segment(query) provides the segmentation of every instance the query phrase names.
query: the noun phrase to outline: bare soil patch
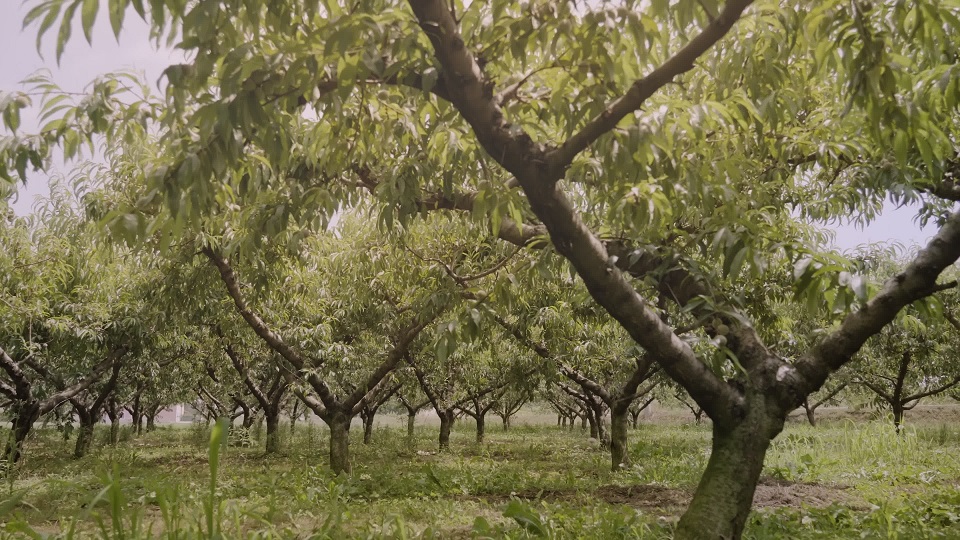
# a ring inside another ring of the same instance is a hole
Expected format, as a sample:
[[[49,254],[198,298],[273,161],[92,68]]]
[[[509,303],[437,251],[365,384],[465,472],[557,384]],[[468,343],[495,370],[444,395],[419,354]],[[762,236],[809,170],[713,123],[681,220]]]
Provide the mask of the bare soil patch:
[[[757,487],[754,498],[754,508],[776,508],[783,507],[798,508],[802,506],[815,507],[825,507],[836,503],[856,509],[866,508],[864,501],[851,491],[850,486],[812,483],[797,483],[785,481],[769,477],[762,477]]]

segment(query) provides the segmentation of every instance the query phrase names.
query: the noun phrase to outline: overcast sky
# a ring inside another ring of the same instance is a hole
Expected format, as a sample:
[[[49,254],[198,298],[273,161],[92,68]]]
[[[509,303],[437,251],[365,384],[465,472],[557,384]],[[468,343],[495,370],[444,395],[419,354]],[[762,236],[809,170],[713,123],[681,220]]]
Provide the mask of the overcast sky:
[[[152,87],[166,66],[182,60],[182,55],[172,50],[158,50],[151,45],[146,26],[133,11],[129,10],[119,44],[110,29],[105,8],[100,10],[91,46],[87,44],[77,21],[70,41],[58,67],[54,57],[54,48],[57,25],[50,29],[44,38],[43,59],[35,48],[36,25],[21,31],[23,17],[30,7],[37,4],[39,0],[27,0],[27,6],[21,6],[19,0],[0,0],[0,90],[18,90],[20,81],[43,68],[51,70],[54,79],[63,89],[81,92],[97,75],[111,71],[131,68],[144,72]],[[892,240],[907,245],[924,242],[935,232],[931,227],[921,231],[912,219],[916,212],[911,209],[889,210],[864,231],[853,227],[837,227],[836,245],[844,250],[861,244]],[[29,213],[36,195],[48,193],[46,177],[37,173],[30,175],[28,186],[20,189],[19,198],[13,205],[15,211],[22,215]],[[37,122],[24,113],[23,129],[36,129]],[[69,170],[70,165],[55,161],[56,170]]]

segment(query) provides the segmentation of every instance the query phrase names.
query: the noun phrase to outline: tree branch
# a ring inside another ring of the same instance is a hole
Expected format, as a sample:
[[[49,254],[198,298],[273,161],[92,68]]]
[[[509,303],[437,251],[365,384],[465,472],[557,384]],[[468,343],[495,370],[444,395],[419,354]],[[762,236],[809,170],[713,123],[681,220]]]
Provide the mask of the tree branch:
[[[129,349],[124,345],[113,350],[84,377],[79,381],[72,385],[64,388],[40,402],[40,408],[41,414],[45,414],[58,406],[65,401],[85,390],[99,379],[107,368],[111,367],[118,362],[128,353]]]
[[[657,91],[680,75],[692,69],[697,59],[708,51],[717,42],[726,35],[741,16],[744,10],[751,4],[753,0],[729,0],[717,17],[713,19],[703,31],[689,42],[672,57],[642,79],[635,81],[624,95],[612,103],[599,115],[591,120],[578,132],[556,149],[546,155],[552,168],[565,169],[579,153],[588,147],[601,136],[610,131],[626,116],[641,108],[644,102]]]
[[[315,390],[326,408],[331,408],[336,402],[335,397],[325,382],[320,379],[315,373],[306,371],[307,363],[301,354],[284,341],[280,335],[271,330],[264,320],[248,306],[242,294],[236,274],[226,259],[209,247],[205,247],[202,251],[217,269],[238,312],[259,337],[272,349],[278,353],[302,374],[306,372],[306,380]]]
[[[937,280],[940,274],[960,257],[960,211],[952,215],[937,233],[902,272],[887,281],[882,290],[860,309],[846,316],[837,330],[831,333],[795,363],[795,369],[784,369],[777,375],[792,391],[793,408],[799,406],[805,396],[821,387],[830,374],[851,360],[852,356],[860,349],[868,338],[876,334],[892,321],[903,307],[936,291],[938,287]]]

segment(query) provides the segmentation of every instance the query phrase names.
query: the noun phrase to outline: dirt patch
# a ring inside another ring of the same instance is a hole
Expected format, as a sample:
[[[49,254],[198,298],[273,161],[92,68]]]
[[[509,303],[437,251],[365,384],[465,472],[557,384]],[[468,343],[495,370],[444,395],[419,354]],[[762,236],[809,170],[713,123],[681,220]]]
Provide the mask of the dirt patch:
[[[504,503],[513,497],[524,500],[541,500],[551,502],[571,502],[589,500],[595,501],[599,500],[614,505],[624,505],[646,510],[653,509],[669,511],[683,510],[689,504],[692,494],[690,490],[653,485],[640,485],[628,486],[608,485],[592,490],[525,490],[508,494],[494,494],[466,496],[462,499],[483,501],[492,504]],[[763,478],[757,488],[754,500],[754,508],[776,508],[783,507],[798,508],[802,506],[815,507],[824,507],[837,503],[853,508],[862,508],[866,505],[846,486],[786,482],[771,478]]]
[[[610,504],[624,505],[646,509],[656,508],[661,509],[668,509],[685,507],[689,502],[691,495],[687,490],[653,485],[620,486],[608,485],[600,488],[595,492],[596,496]]]
[[[774,508],[785,507],[798,508],[802,506],[815,507],[825,507],[835,503],[856,509],[866,508],[866,504],[850,490],[850,486],[809,483],[794,483],[768,477],[760,479],[754,498],[754,508]]]

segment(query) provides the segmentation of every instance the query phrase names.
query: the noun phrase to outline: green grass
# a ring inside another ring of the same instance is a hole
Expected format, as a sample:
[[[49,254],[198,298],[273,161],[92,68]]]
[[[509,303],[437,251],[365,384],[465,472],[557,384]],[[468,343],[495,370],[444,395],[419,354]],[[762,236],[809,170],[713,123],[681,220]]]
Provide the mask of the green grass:
[[[579,428],[569,432],[550,426],[489,429],[483,446],[473,442],[472,425],[464,421],[454,428],[451,452],[436,455],[436,427],[422,426],[411,443],[400,428],[378,428],[372,445],[361,445],[358,429],[353,430],[353,474],[335,479],[326,468],[326,428],[305,424],[291,437],[286,429],[281,456],[263,456],[257,430],[229,442],[253,446],[226,446],[219,452],[217,478],[211,479],[210,431],[205,427],[162,428],[141,438],[130,437],[115,448],[100,447],[84,459],[73,460],[59,433],[40,431],[29,443],[25,459],[0,492],[0,538],[332,538],[668,538],[683,503],[695,485],[708,457],[709,428],[684,425],[646,425],[630,432],[632,466],[611,474],[607,454],[597,449]],[[747,538],[960,538],[960,431],[955,425],[933,424],[909,427],[898,437],[886,423],[833,421],[816,428],[791,423],[774,443],[768,456],[764,484],[746,534]]]

